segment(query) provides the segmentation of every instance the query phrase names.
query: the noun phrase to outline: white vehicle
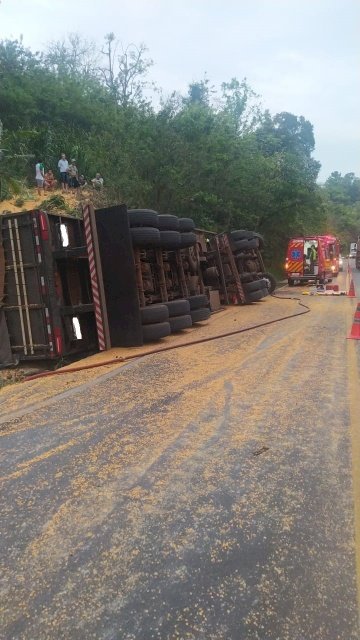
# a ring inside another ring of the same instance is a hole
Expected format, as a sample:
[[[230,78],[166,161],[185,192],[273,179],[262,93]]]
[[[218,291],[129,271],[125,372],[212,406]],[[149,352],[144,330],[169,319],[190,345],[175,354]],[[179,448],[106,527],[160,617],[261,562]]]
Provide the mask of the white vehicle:
[[[354,258],[356,257],[357,249],[357,242],[356,244],[355,242],[350,244],[350,251],[348,257],[350,258]]]

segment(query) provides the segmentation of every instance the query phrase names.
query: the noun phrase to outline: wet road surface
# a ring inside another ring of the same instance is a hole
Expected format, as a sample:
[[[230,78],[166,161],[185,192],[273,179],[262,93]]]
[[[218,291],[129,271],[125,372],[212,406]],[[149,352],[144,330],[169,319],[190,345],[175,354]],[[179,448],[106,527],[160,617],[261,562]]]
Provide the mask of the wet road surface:
[[[2,611],[1,639],[38,639],[175,640],[354,640],[359,638],[357,594],[358,516],[355,505],[360,446],[357,439],[357,423],[360,341],[346,341],[357,300],[303,296],[311,310],[309,314],[245,334],[150,357],[132,363],[78,390],[67,391],[15,421],[1,418],[1,547],[0,604]],[[258,302],[260,322],[267,304]],[[355,276],[360,292],[360,277]]]

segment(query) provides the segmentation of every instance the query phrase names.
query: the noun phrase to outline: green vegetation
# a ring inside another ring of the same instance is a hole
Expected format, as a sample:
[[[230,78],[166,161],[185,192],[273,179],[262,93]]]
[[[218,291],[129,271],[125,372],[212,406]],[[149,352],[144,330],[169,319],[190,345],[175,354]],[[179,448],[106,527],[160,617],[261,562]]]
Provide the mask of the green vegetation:
[[[58,194],[54,194],[43,200],[40,204],[40,208],[46,211],[64,212],[69,213],[75,213],[69,206],[64,197]]]
[[[360,178],[356,177],[353,173],[349,173],[343,176],[338,172],[333,172],[326,182],[324,186],[323,192],[328,219],[328,224],[329,230],[336,234],[339,238],[344,252],[348,252],[349,248],[350,242],[356,242],[360,232]]]
[[[149,98],[151,85],[147,80],[152,63],[144,46],[121,49],[113,34],[108,34],[101,51],[74,34],[65,42],[52,43],[45,54],[34,53],[24,47],[22,41],[0,41],[0,117],[4,127],[1,145],[6,150],[1,161],[0,198],[7,197],[25,176],[33,185],[35,161],[41,160],[56,173],[59,153],[64,151],[68,158],[75,157],[80,171],[91,179],[97,170],[103,174],[106,187],[103,196],[107,203],[126,202],[128,206],[153,208],[159,211],[192,216],[198,225],[209,229],[254,228],[266,237],[268,258],[275,268],[282,263],[287,238],[293,234],[323,232],[329,230],[339,231],[344,242],[355,232],[359,215],[359,190],[348,188],[348,178],[334,173],[323,188],[316,183],[320,165],[312,156],[315,144],[312,124],[303,117],[284,112],[274,116],[260,108],[258,99],[245,80],[230,79],[216,91],[207,78],[191,84],[185,97],[177,93],[165,97],[159,89],[152,89],[158,106]],[[353,175],[352,187],[359,182]]]

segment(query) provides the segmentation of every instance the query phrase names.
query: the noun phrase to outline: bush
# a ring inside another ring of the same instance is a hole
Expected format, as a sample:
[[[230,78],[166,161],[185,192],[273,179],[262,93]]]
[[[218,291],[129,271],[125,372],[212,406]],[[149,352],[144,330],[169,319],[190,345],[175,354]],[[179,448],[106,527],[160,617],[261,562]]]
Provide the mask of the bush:
[[[63,196],[59,195],[52,195],[41,202],[40,207],[42,209],[50,211],[54,211],[63,210],[68,211],[68,206]]]

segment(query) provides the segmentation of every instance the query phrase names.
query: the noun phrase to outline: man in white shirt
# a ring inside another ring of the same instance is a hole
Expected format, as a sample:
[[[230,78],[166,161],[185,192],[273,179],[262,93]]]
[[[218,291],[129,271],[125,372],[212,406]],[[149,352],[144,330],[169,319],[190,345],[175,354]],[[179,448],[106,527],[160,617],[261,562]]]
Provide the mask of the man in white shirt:
[[[104,182],[104,181],[100,173],[96,173],[96,177],[91,180],[92,184],[95,189],[102,189]]]
[[[68,162],[64,153],[62,153],[60,159],[58,163],[58,167],[60,175],[60,181],[62,190],[68,190],[68,170],[69,166]]]

